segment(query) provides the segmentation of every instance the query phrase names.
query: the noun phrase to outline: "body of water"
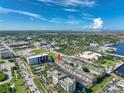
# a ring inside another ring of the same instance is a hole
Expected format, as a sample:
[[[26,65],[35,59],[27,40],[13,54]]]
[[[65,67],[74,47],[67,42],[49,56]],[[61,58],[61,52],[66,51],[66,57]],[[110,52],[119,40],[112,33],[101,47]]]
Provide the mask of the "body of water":
[[[108,47],[116,48],[118,50],[114,53],[116,54],[124,56],[124,42],[122,43],[117,44],[119,45],[109,45]]]
[[[115,72],[116,73],[124,78],[124,63],[122,66],[118,68]]]
[[[116,54],[124,56],[124,42],[122,43],[117,44],[119,45],[109,45],[109,47],[116,48],[118,50],[114,53]],[[124,77],[124,63],[122,66],[118,68],[115,72],[121,76]]]

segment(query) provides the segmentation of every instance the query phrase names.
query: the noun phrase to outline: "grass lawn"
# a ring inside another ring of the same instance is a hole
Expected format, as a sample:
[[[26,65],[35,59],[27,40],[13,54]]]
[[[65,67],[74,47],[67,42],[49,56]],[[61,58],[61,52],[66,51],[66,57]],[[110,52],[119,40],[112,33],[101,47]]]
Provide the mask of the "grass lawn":
[[[108,76],[110,77],[107,77],[101,82],[92,86],[91,89],[93,92],[94,93],[99,93],[104,87],[105,89],[106,84],[107,86],[109,82],[110,81],[114,78],[112,76]]]
[[[105,67],[114,65],[118,62],[114,60],[110,60],[106,59],[102,62],[95,62],[102,67]]]
[[[16,93],[28,93],[28,89],[26,89],[25,83],[23,78],[21,78],[16,81],[15,82],[15,87]]]
[[[112,65],[116,64],[116,61],[110,60],[106,60],[105,59],[104,64],[108,65]]]
[[[0,85],[0,93],[11,93],[10,88],[10,84],[9,83],[5,83],[7,84]]]
[[[39,54],[44,53],[48,53],[48,55],[53,57],[56,58],[57,58],[57,54],[49,51],[50,50],[38,49],[36,50],[32,50],[33,53]]]

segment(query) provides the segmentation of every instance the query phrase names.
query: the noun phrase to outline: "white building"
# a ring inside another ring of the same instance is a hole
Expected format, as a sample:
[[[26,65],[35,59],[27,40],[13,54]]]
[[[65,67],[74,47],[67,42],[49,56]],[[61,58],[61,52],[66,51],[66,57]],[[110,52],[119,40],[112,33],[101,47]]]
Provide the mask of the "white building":
[[[61,72],[57,70],[54,70],[52,73],[53,84],[58,84],[59,80],[60,80],[68,75],[66,75],[66,74]]]
[[[91,43],[90,46],[93,47],[99,47],[99,44],[97,43]]]
[[[83,52],[82,54],[76,55],[80,58],[81,58],[89,60],[98,60],[103,58],[102,54],[97,53],[89,51],[85,51],[87,52]]]
[[[60,86],[66,91],[69,92],[75,92],[76,88],[76,80],[69,77],[66,77],[62,79],[59,81]]]
[[[44,62],[48,61],[48,54],[41,54],[39,55],[35,55],[27,57],[27,60],[28,64],[40,64]]]

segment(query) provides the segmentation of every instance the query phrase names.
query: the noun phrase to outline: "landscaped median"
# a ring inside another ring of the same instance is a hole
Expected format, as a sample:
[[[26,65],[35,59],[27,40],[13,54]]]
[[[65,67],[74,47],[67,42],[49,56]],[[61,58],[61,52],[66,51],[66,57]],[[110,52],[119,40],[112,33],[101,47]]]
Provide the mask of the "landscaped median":
[[[91,88],[92,92],[95,93],[99,93],[102,89],[106,88],[104,87],[109,84],[109,83],[113,78],[114,77],[111,76],[107,77],[100,82],[101,83],[94,84]]]
[[[37,50],[32,50],[33,53],[39,54],[44,53],[48,53],[48,55],[54,57],[52,58],[57,58],[57,53],[47,50],[43,49],[35,49]]]
[[[38,88],[40,90],[44,93],[48,93],[44,86],[43,85],[41,81],[42,80],[40,80],[36,78],[34,78],[34,82]]]

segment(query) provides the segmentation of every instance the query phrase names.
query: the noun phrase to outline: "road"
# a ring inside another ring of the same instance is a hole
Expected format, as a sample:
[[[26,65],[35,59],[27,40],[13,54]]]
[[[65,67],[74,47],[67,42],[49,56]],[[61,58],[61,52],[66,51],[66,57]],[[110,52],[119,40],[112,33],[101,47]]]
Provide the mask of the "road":
[[[32,93],[41,93],[37,88],[35,84],[34,83],[33,79],[30,75],[25,65],[21,62],[18,63],[18,64],[21,72],[24,77],[24,78],[26,81],[27,85],[28,85],[30,90],[31,90]]]
[[[22,74],[23,75],[26,82],[31,92],[32,93],[43,93],[39,91],[33,80],[33,78],[28,71],[27,68],[23,63],[24,62],[19,61],[21,62],[18,62],[19,67]],[[17,55],[19,55],[12,50],[14,49],[11,49],[8,45],[3,42],[2,43],[8,50],[9,48],[9,52],[10,50],[13,54]]]

